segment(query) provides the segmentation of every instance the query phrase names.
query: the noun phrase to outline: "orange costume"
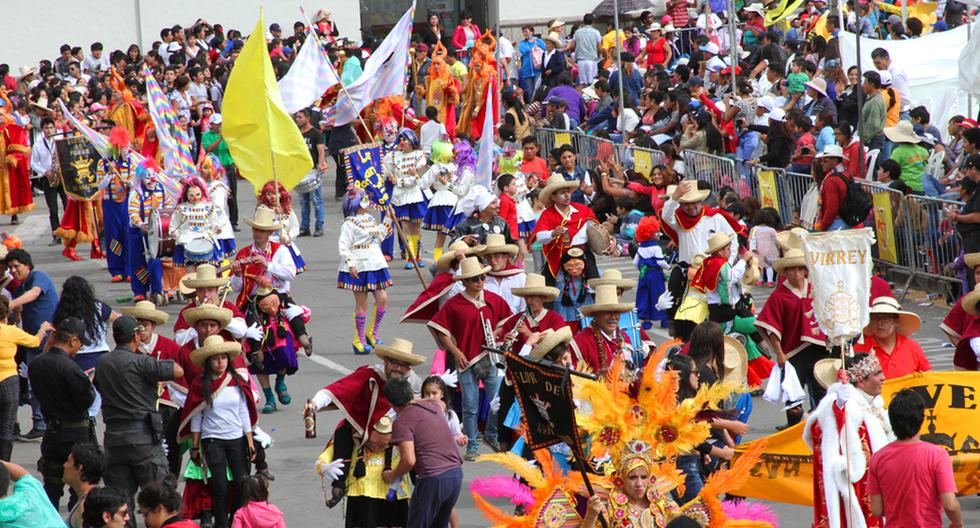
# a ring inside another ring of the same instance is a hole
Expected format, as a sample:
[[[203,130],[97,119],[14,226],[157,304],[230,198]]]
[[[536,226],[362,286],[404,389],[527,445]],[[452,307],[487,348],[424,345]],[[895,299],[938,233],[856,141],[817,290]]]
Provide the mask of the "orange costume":
[[[460,133],[468,135],[471,139],[478,139],[482,134],[482,127],[484,120],[486,97],[489,92],[493,96],[496,91],[496,62],[494,58],[495,41],[488,30],[475,44],[469,72],[462,91],[461,100],[462,105],[457,129]],[[496,121],[496,110],[493,117]]]
[[[438,111],[438,121],[444,125],[449,136],[454,139],[456,126],[456,105],[460,102],[460,97],[458,81],[451,74],[445,62],[447,51],[440,41],[436,46],[433,52],[432,60],[425,86],[420,88],[423,92],[427,105],[435,107]]]
[[[117,125],[126,129],[130,137],[134,139],[134,149],[139,151],[144,137],[144,130],[146,126],[147,116],[145,111],[126,86],[121,76],[113,68],[109,82],[115,92],[107,116]],[[116,98],[115,93],[119,93],[121,98]]]

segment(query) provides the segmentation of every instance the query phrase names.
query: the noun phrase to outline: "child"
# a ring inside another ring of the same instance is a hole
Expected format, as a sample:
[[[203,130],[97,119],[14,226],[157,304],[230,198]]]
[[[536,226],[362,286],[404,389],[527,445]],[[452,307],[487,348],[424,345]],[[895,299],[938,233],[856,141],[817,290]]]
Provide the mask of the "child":
[[[749,250],[754,252],[758,255],[763,267],[763,272],[759,282],[760,286],[764,282],[766,287],[773,287],[775,279],[775,273],[772,265],[779,257],[779,249],[776,239],[776,226],[778,222],[778,215],[773,208],[763,208],[756,213],[752,221],[754,226],[749,232]]]
[[[257,201],[257,206],[263,206],[275,211],[274,218],[275,222],[284,226],[281,230],[270,235],[270,241],[285,245],[292,256],[296,269],[297,275],[303,273],[307,268],[305,261],[302,256],[298,245],[294,242],[298,236],[300,231],[299,221],[291,206],[291,195],[280,182],[278,186],[278,199],[277,199],[275,182],[270,181],[263,186]]]
[[[440,376],[432,375],[424,380],[421,387],[421,393],[423,398],[443,401],[446,405],[445,417],[454,436],[455,442],[460,446],[465,446],[467,442],[467,438],[462,432],[461,423],[453,408],[452,396],[444,380]]]
[[[391,201],[402,230],[406,237],[408,247],[405,253],[405,269],[412,269],[417,263],[419,267],[425,267],[419,256],[421,223],[425,217],[426,209],[425,199],[422,190],[420,170],[426,165],[426,157],[419,147],[419,141],[414,132],[406,128],[398,132],[396,149],[384,156],[383,165],[388,181],[394,185]]]
[[[426,154],[430,154],[432,145],[448,135],[446,128],[438,119],[439,110],[433,106],[427,106],[425,114],[428,121],[420,127],[420,144],[422,151]]]
[[[297,353],[299,340],[303,338],[310,339],[305,335],[297,336],[290,324],[288,314],[292,311],[298,311],[293,317],[301,317],[304,310],[300,307],[286,307],[278,292],[271,288],[259,288],[245,310],[246,323],[250,326],[256,324],[261,327],[262,335],[261,339],[247,339],[250,363],[249,371],[257,377],[266,399],[266,404],[261,413],[270,414],[277,411],[276,396],[282,405],[288,405],[291,401],[285,382],[285,376],[294,374],[298,369],[298,358]],[[272,374],[276,374],[275,397],[268,377]],[[306,355],[313,353],[310,347]]]
[[[618,252],[621,254],[628,254],[630,246],[635,240],[637,226],[645,216],[643,212],[633,208],[634,204],[633,200],[627,196],[622,196],[615,199],[616,211],[616,215],[619,219],[617,229],[614,235],[617,241]]]
[[[517,204],[514,198],[516,192],[515,177],[511,174],[501,174],[497,179],[496,183],[499,193],[499,202],[500,202],[498,215],[506,221],[513,240],[519,240],[518,223]]]
[[[529,249],[532,255],[535,273],[540,273],[544,267],[543,248],[543,244],[539,239],[531,244]],[[540,190],[536,188],[529,192],[528,199],[532,206],[532,212],[535,223],[545,208],[544,204],[539,198]]]
[[[522,147],[523,157],[519,171],[528,176],[528,187],[533,189],[537,187],[536,183],[545,181],[550,174],[546,160],[538,155],[540,152],[540,145],[534,135],[526,137],[522,141]],[[532,175],[538,181],[531,181]]]
[[[234,256],[236,247],[234,232],[229,217],[228,201],[231,191],[227,181],[226,171],[214,154],[209,154],[199,163],[198,168],[202,178],[208,186],[207,192],[214,210],[214,221],[217,250],[223,259]]]
[[[425,188],[434,188],[435,192],[429,201],[422,224],[422,229],[436,232],[436,238],[433,246],[434,260],[438,261],[442,254],[447,232],[453,229],[461,219],[454,212],[463,190],[456,182],[458,169],[453,160],[453,146],[449,143],[441,140],[432,143],[430,158],[432,165],[426,173],[423,184]]]
[[[236,511],[232,521],[232,528],[286,528],[283,512],[277,507],[268,502],[269,492],[267,479],[259,475],[253,475],[242,478],[239,484],[239,491],[243,505]]]
[[[787,77],[789,103],[783,109],[787,111],[792,108],[801,104],[803,95],[806,89],[805,83],[811,80],[804,70],[805,67],[803,58],[795,58],[791,64],[791,72]]]
[[[218,261],[224,256],[220,254],[215,237],[217,229],[215,211],[209,199],[206,185],[201,178],[194,176],[184,182],[178,204],[174,209],[171,221],[171,230],[176,240],[173,261],[174,265],[187,267],[189,272],[195,272],[197,264]],[[207,252],[200,251],[203,248],[209,248]]]
[[[392,229],[386,218],[386,223],[378,225],[370,213],[371,203],[366,194],[361,193],[345,198],[344,205],[346,218],[341,228],[338,244],[340,259],[337,284],[337,288],[351,290],[355,299],[355,334],[353,344],[354,354],[366,355],[379,343],[378,332],[387,307],[387,289],[392,283],[387,264],[380,247],[380,242],[387,237]],[[375,304],[369,328],[366,318],[369,291],[374,294]]]
[[[634,263],[640,271],[636,299],[637,318],[643,322],[644,329],[649,329],[654,321],[659,322],[662,328],[667,322],[667,314],[663,311],[656,308],[657,301],[666,290],[665,274],[670,268],[665,258],[659,242],[660,223],[656,216],[647,216],[642,219],[636,229],[636,241],[639,245],[634,259]]]
[[[575,333],[578,329],[581,315],[579,311],[582,306],[590,305],[594,302],[593,293],[587,286],[587,279],[585,275],[586,263],[583,250],[574,247],[567,249],[560,262],[560,268],[554,283],[559,291],[559,298],[553,308],[568,324]]]

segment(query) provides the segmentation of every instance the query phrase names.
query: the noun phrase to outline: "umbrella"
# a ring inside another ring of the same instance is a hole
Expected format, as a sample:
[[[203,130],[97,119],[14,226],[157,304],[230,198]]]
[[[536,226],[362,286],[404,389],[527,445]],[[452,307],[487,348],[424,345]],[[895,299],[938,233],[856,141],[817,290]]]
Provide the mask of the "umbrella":
[[[645,10],[655,11],[655,6],[652,0],[619,0],[618,5],[620,15],[633,14],[638,14]],[[614,12],[613,0],[602,0],[591,13],[596,17],[604,16],[613,16]]]

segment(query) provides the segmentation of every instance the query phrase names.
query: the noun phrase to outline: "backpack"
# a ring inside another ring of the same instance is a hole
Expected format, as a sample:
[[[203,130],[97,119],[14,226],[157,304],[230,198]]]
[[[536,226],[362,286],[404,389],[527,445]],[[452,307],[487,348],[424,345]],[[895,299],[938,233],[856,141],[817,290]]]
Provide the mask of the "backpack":
[[[532,66],[534,70],[538,70],[542,69],[545,50],[540,47],[536,45],[533,45],[530,54]]]
[[[848,226],[854,226],[862,223],[867,219],[873,207],[873,202],[871,196],[855,181],[835,172],[831,175],[841,178],[844,182],[846,187],[846,193],[843,201],[839,209],[839,216]]]

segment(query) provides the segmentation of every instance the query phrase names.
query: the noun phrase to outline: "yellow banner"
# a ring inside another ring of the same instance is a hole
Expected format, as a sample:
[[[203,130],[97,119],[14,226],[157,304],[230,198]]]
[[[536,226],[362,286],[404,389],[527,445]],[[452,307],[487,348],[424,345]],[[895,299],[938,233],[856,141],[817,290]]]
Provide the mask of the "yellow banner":
[[[653,164],[651,153],[648,151],[637,149],[633,149],[634,166],[634,170],[646,178],[649,178],[652,172]]]
[[[892,395],[905,388],[916,390],[926,401],[926,415],[921,434],[921,440],[940,445],[948,450],[952,458],[955,479],[959,496],[980,493],[980,422],[976,419],[980,402],[980,372],[959,371],[955,372],[933,372],[911,375],[886,381],[883,388],[883,397],[887,405]],[[777,502],[813,505],[813,470],[811,453],[802,439],[803,423],[765,438],[768,444],[760,460],[752,469],[746,484],[732,493],[736,495]],[[750,447],[750,443],[737,446],[737,452],[742,453]]]
[[[763,208],[771,207],[779,213],[778,196],[776,184],[775,172],[771,170],[762,170],[757,171],[760,200]]]
[[[894,222],[891,199],[892,193],[888,192],[877,192],[872,194],[874,209],[875,227],[877,242],[877,246],[880,258],[894,264],[898,264],[898,249],[896,245]]]
[[[572,145],[571,137],[570,133],[566,132],[555,132],[555,148],[559,147],[563,145]]]

